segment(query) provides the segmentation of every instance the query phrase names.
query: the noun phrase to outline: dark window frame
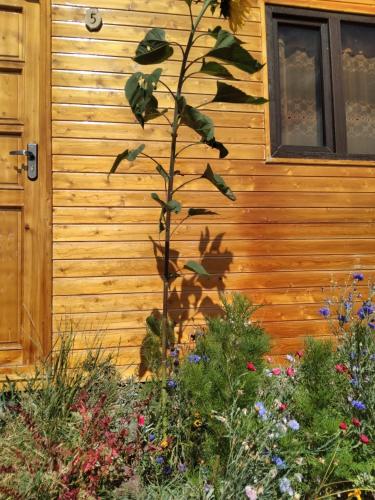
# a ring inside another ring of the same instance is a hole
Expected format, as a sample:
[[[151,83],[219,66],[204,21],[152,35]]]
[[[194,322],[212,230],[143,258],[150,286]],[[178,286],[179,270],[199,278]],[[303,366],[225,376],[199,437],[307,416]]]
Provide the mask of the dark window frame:
[[[348,154],[347,149],[346,119],[341,57],[342,52],[341,33],[341,22],[351,22],[368,25],[375,25],[375,16],[369,16],[319,10],[267,5],[266,9],[267,43],[267,58],[269,79],[270,121],[271,153],[272,157],[291,158],[311,158],[355,160],[375,160],[375,155],[361,154]],[[322,50],[321,58],[322,64],[323,118],[326,146],[320,147],[282,145],[281,140],[281,101],[280,92],[278,38],[278,23],[305,26],[320,27],[321,32]]]

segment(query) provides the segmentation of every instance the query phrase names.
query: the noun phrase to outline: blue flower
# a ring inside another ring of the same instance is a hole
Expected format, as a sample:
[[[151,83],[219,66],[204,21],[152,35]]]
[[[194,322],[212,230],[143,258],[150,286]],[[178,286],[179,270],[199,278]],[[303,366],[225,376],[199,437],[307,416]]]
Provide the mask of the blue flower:
[[[178,349],[174,349],[170,352],[170,356],[174,358],[177,358],[179,355],[179,351]]]
[[[272,458],[272,462],[276,465],[277,469],[282,470],[287,468],[287,466],[285,462],[282,458],[277,456],[273,456]]]
[[[360,309],[359,309],[357,313],[360,319],[364,319],[366,317],[370,315],[374,312],[374,308],[371,302],[367,301],[366,302],[365,301]]]
[[[171,379],[167,381],[167,387],[171,389],[173,389],[177,387],[177,382],[175,380]]]
[[[364,276],[363,273],[354,273],[353,275],[353,279],[355,280],[362,281],[364,280]]]
[[[362,402],[358,400],[352,400],[351,403],[352,406],[356,409],[361,411],[366,410],[366,405]]]
[[[329,317],[330,315],[330,309],[326,307],[324,307],[320,309],[319,312],[323,317]]]
[[[153,442],[155,439],[155,434],[151,433],[149,436],[149,438],[148,438],[150,442]]]
[[[170,475],[172,472],[172,468],[169,466],[165,466],[163,470],[164,474],[166,475]]]
[[[291,420],[287,423],[287,424],[289,428],[295,431],[298,431],[300,427],[299,423],[295,420],[293,419]]]
[[[286,477],[284,477],[279,480],[279,488],[281,493],[284,494],[288,494],[289,496],[293,496],[294,494],[294,492],[291,486],[291,484],[288,478]]]
[[[259,418],[263,419],[261,420],[265,420],[268,418],[267,411],[263,403],[262,402],[259,402],[255,403],[255,409],[258,414]]]
[[[352,304],[353,306],[352,302],[348,301],[344,301],[344,307],[347,312],[349,312],[352,308]]]
[[[188,357],[188,361],[195,364],[199,363],[201,359],[201,356],[200,356],[196,354],[190,354]]]
[[[358,379],[354,378],[353,377],[350,381],[350,384],[354,387],[358,387],[359,383]]]
[[[347,316],[342,314],[339,314],[337,318],[340,323],[343,324],[348,323],[349,320]]]
[[[165,463],[164,462],[164,457],[160,456],[156,457],[156,463],[161,464]]]
[[[178,471],[181,473],[183,473],[187,471],[187,467],[186,464],[182,463],[179,463],[178,466]]]
[[[370,328],[374,330],[375,328],[375,322],[373,321],[371,322],[369,322],[368,325]]]

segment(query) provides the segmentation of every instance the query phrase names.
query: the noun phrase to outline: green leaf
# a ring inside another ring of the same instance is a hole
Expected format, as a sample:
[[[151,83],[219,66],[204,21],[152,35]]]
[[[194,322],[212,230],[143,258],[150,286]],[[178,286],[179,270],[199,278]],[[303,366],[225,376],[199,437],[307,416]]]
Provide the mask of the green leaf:
[[[172,200],[167,203],[166,202],[166,206],[167,210],[172,211],[177,214],[181,211],[181,203],[176,200]]]
[[[263,104],[268,101],[262,97],[255,97],[247,94],[241,90],[231,85],[221,82],[217,82],[217,92],[212,102],[242,103],[254,104],[257,105]]]
[[[197,274],[203,276],[209,276],[209,274],[202,265],[198,263],[195,261],[190,260],[184,265],[184,269],[185,268],[196,273]]]
[[[217,215],[217,212],[212,211],[207,209],[201,208],[189,208],[188,213],[188,217],[203,215]]]
[[[204,59],[200,71],[202,73],[203,73],[220,78],[222,78],[232,80],[236,80],[232,74],[222,65],[216,62],[212,61],[206,62]]]
[[[162,71],[159,67],[150,74],[146,74],[139,72],[134,73],[127,81],[125,87],[125,94],[134,115],[143,128],[145,123],[150,120],[157,117],[166,112],[166,110],[160,111],[158,109],[158,102],[153,93],[156,90]]]
[[[264,66],[252,57],[250,53],[241,46],[241,42],[230,33],[218,27],[212,32],[209,33],[216,38],[216,43],[213,49],[211,49],[204,57],[213,57],[232,65],[247,73],[252,74],[257,72]]]
[[[229,153],[229,152],[225,146],[220,142],[216,141],[215,138],[214,138],[209,141],[205,141],[205,145],[206,144],[211,147],[211,148],[216,149],[219,151],[219,155],[220,159],[225,158]]]
[[[208,180],[223,194],[228,198],[233,201],[235,201],[236,197],[232,191],[227,185],[224,180],[220,175],[214,173],[210,165],[211,164],[207,164],[206,170],[202,176],[202,178],[206,178]]]
[[[180,114],[182,118],[182,123],[183,123],[197,132],[201,136],[204,141],[208,141],[214,138],[214,125],[212,119],[202,113],[197,109],[189,105],[185,104]]]
[[[157,193],[153,192],[151,194],[151,198],[155,200],[158,203],[164,208],[166,207],[166,203],[162,200],[160,198]]]
[[[157,172],[161,175],[166,182],[170,181],[169,180],[169,176],[168,174],[161,164],[158,164],[156,167]]]
[[[144,150],[145,146],[146,145],[142,144],[133,150],[129,150],[127,149],[122,153],[117,156],[113,164],[109,173],[109,175],[115,173],[116,170],[123,160],[134,161],[140,153]]]
[[[217,39],[219,35],[222,31],[224,31],[220,26],[216,26],[213,30],[208,29],[208,34],[214,38]],[[234,35],[228,32],[226,32],[230,34],[239,45],[242,45],[246,43],[244,42]]]
[[[133,60],[142,65],[157,64],[166,60],[173,54],[173,50],[168,41],[165,40],[165,31],[159,28],[153,28],[148,32],[143,40],[139,44],[136,50],[136,56]]]

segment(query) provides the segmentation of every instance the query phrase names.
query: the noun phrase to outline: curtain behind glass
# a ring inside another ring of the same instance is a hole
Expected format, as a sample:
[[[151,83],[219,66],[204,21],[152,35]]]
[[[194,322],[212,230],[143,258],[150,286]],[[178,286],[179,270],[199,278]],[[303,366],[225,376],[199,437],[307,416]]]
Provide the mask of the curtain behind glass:
[[[342,49],[343,79],[345,100],[348,154],[375,154],[375,26],[343,22],[341,26],[342,38]]]
[[[302,27],[292,24],[280,23],[278,34],[281,110],[281,143],[285,145],[302,146],[324,146],[323,108],[322,103],[322,86],[321,37],[320,28]]]

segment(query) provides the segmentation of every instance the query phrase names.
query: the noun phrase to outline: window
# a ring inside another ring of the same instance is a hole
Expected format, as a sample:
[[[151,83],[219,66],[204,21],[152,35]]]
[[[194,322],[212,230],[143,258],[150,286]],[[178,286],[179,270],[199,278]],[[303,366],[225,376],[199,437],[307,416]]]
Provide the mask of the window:
[[[363,159],[375,159],[375,18],[317,11],[269,6],[267,15],[269,80],[270,85],[271,133],[271,148],[273,156],[284,157]]]

